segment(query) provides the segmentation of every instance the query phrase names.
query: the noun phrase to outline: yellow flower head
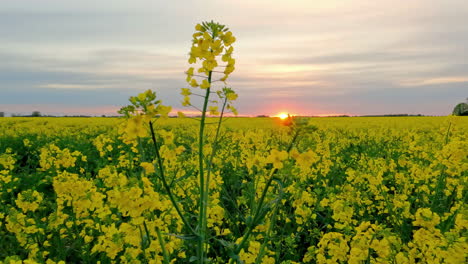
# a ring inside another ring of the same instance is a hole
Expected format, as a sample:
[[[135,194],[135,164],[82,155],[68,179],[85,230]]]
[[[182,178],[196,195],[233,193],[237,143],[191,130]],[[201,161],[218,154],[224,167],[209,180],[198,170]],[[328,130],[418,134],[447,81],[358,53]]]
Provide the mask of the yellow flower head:
[[[222,61],[227,62],[229,67],[231,67],[230,73],[233,69],[233,65],[231,55],[233,51],[232,44],[235,40],[235,38],[229,30],[223,25],[213,22],[204,22],[201,24],[197,24],[195,28],[197,32],[193,34],[193,38],[189,61],[190,64],[196,63],[199,58],[202,62],[205,74],[208,76],[210,72],[214,70],[218,65],[216,57],[224,51],[226,52],[222,56]],[[188,76],[187,81],[189,77],[193,76],[193,72],[187,72]]]
[[[186,96],[188,96],[192,94],[189,88],[182,88],[181,91],[181,95]]]
[[[155,172],[155,169],[153,164],[148,162],[143,162],[139,165],[144,168],[146,174],[150,174]]]
[[[202,26],[201,24],[197,24],[195,27],[196,32],[197,31],[204,32],[205,30]]]
[[[219,115],[218,106],[209,106],[209,111],[210,115]]]
[[[211,88],[210,87],[210,82],[209,84],[208,80],[204,79],[202,82],[202,85],[201,83],[200,88],[205,89]]]
[[[198,87],[199,85],[195,79],[192,79],[190,83],[191,86],[194,87]]]
[[[25,213],[29,211],[33,211],[32,212],[36,211],[39,207],[39,206],[43,199],[43,195],[35,190],[27,190],[18,194],[18,197],[16,201],[17,206]]]
[[[283,168],[283,161],[287,159],[288,157],[288,153],[285,151],[279,151],[275,149],[273,149],[270,154],[267,158],[267,163],[272,163],[274,168],[279,169]]]

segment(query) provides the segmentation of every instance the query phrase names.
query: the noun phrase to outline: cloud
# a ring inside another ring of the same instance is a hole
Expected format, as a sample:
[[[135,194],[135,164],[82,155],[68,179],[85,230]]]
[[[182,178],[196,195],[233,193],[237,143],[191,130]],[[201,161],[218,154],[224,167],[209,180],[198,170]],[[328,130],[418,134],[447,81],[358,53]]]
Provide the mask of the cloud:
[[[180,107],[179,88],[186,86],[184,72],[188,66],[186,60],[194,24],[203,20],[212,19],[225,23],[232,29],[238,40],[235,45],[236,69],[228,83],[240,93],[239,108],[241,113],[248,114],[276,112],[276,108],[307,113],[372,113],[383,111],[424,109],[421,113],[446,113],[445,109],[458,97],[465,98],[461,86],[466,85],[468,66],[465,59],[468,50],[468,29],[462,22],[468,15],[468,2],[461,0],[417,0],[404,2],[364,0],[355,1],[325,0],[309,1],[305,0],[283,1],[259,0],[170,2],[138,0],[130,2],[125,0],[101,1],[84,0],[80,1],[42,0],[40,5],[31,0],[7,1],[0,6],[0,93],[0,104],[30,104],[98,107],[102,105],[124,105],[128,97],[149,88],[155,89],[166,104]],[[397,103],[384,105],[374,102],[381,100],[386,102],[391,99]],[[425,100],[419,100],[420,93],[424,93]]]
[[[443,77],[426,79],[418,80],[412,80],[401,83],[402,86],[423,86],[441,84],[462,83],[468,84],[468,77],[462,76],[450,76],[448,77]]]
[[[90,90],[96,89],[111,88],[111,89],[116,87],[113,85],[107,85],[87,84],[74,84],[56,83],[51,83],[47,84],[41,85],[39,87],[43,88],[62,89],[92,89]]]
[[[33,89],[37,90],[50,88],[59,89],[89,89],[93,90],[104,89],[148,89],[158,84],[164,87],[172,84],[181,85],[184,77],[184,67],[162,67],[163,61],[173,60],[172,56],[154,54],[129,50],[112,50],[102,51],[98,50],[86,53],[79,59],[72,59],[64,57],[55,57],[50,54],[43,54],[39,56],[31,57],[21,54],[8,54],[0,53],[0,58],[4,63],[0,64],[0,91],[14,89]]]

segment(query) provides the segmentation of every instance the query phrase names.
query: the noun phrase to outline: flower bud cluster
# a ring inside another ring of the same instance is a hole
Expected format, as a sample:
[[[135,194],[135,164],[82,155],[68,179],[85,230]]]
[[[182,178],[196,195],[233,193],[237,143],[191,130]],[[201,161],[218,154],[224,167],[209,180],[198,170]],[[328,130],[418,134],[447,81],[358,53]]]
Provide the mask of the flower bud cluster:
[[[119,110],[119,113],[125,115],[128,119],[126,123],[122,127],[120,132],[126,135],[126,139],[130,140],[134,139],[138,137],[143,137],[147,136],[148,132],[145,124],[148,124],[151,120],[153,118],[157,116],[163,117],[167,117],[170,111],[171,111],[171,107],[162,105],[160,100],[156,100],[156,93],[151,90],[148,90],[136,96],[133,96],[129,99],[131,103],[130,105],[123,107]]]
[[[193,35],[192,46],[190,52],[190,56],[188,60],[189,64],[197,64],[186,71],[187,76],[186,80],[190,88],[182,88],[181,93],[184,97],[182,104],[184,106],[191,106],[190,96],[192,92],[191,88],[200,88],[204,90],[212,88],[214,82],[220,81],[225,83],[230,74],[235,70],[235,59],[231,57],[234,50],[232,45],[236,40],[231,31],[223,25],[213,22],[204,22],[201,24],[197,24],[195,28],[196,31]],[[220,99],[224,98],[229,101],[233,101],[237,96],[233,90],[229,88],[229,96],[223,94],[225,93],[224,89],[217,92]],[[210,114],[218,114],[217,105],[209,107]],[[238,112],[229,104],[228,109],[234,113]],[[223,74],[218,79],[213,75],[215,74]],[[224,68],[221,70],[216,70],[216,68]]]

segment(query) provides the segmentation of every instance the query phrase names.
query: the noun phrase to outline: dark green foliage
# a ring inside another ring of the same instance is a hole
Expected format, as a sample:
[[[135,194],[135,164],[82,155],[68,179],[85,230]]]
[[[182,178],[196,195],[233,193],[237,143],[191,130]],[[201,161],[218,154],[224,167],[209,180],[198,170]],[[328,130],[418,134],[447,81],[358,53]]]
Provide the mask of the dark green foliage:
[[[458,116],[468,116],[468,104],[466,103],[460,103],[455,106],[455,107],[452,114]]]

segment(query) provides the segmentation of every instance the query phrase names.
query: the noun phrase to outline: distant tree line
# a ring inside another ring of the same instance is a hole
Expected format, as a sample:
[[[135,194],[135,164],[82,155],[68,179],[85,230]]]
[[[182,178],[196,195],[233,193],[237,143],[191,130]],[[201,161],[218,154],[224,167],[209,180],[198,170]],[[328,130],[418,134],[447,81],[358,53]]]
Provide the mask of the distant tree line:
[[[424,116],[421,114],[384,114],[382,115],[363,115],[360,117],[407,117],[405,116],[409,117],[414,116],[412,117],[417,116]]]
[[[459,116],[468,116],[468,97],[466,100],[467,102],[460,103],[455,106],[452,112],[452,115]],[[424,116],[420,114],[413,115],[409,114],[384,114],[382,115],[363,115],[360,117],[392,117],[413,116]],[[38,111],[33,111],[30,115],[26,115],[12,114],[12,117],[39,117],[44,116]],[[63,117],[90,117],[92,116],[84,115],[66,115]],[[267,115],[258,115],[255,117],[265,118],[270,117]],[[351,117],[348,115],[340,115],[338,116],[330,116],[333,117]],[[0,112],[0,117],[5,117],[5,112],[1,111]],[[101,115],[101,117],[121,117],[119,116],[111,116]],[[57,116],[49,115],[44,115],[47,117],[55,117]],[[170,116],[173,117],[178,117],[176,116]],[[309,116],[312,117],[316,117],[314,116]]]
[[[40,117],[43,115],[38,111],[33,111],[30,115],[26,115],[14,114],[10,115],[13,117]]]

